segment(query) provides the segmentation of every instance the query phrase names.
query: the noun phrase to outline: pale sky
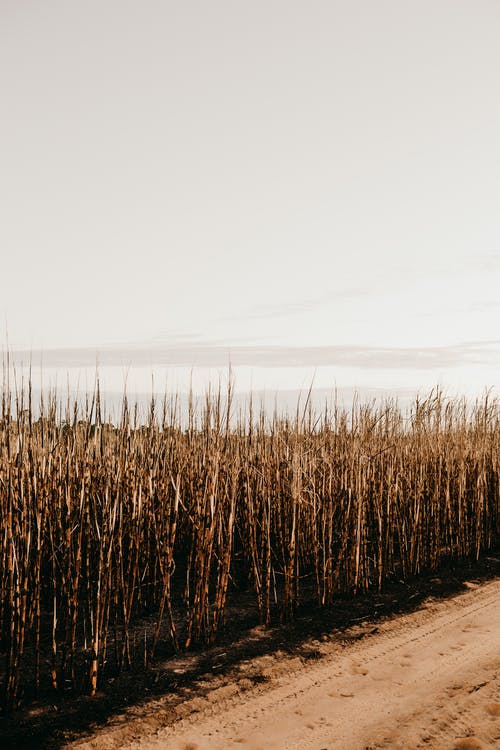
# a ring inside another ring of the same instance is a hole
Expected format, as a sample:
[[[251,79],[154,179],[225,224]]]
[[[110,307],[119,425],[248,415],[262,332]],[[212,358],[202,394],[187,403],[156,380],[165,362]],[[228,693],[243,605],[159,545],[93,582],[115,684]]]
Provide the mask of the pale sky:
[[[314,373],[317,387],[427,388],[437,384],[468,393],[496,385],[500,364],[500,2],[493,0],[236,1],[0,0],[0,312],[12,351],[44,351],[45,368],[76,374],[91,369],[97,358],[115,386],[130,370],[138,372],[136,387],[147,387],[152,372],[182,387],[193,367],[200,382],[231,361],[242,387],[296,388],[308,383]]]

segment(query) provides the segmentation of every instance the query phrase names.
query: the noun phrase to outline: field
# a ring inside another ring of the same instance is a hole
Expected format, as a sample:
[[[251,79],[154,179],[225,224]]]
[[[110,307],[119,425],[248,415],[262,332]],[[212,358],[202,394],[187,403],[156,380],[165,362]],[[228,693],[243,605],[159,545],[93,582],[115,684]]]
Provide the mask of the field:
[[[107,680],[130,668],[152,670],[158,657],[212,646],[241,604],[253,600],[261,626],[292,621],[303,601],[327,610],[341,597],[381,591],[392,581],[405,581],[464,559],[476,559],[496,545],[499,531],[500,404],[488,395],[472,404],[464,400],[447,400],[437,391],[403,413],[396,402],[352,406],[348,411],[333,403],[315,414],[306,399],[293,415],[266,414],[251,402],[243,413],[235,413],[231,393],[209,392],[200,406],[192,401],[187,413],[182,415],[174,398],[152,403],[144,420],[124,396],[119,422],[109,422],[98,389],[83,404],[53,395],[33,405],[30,386],[9,385],[4,375],[0,423],[0,675],[2,711],[10,713],[41,695],[95,694]]]

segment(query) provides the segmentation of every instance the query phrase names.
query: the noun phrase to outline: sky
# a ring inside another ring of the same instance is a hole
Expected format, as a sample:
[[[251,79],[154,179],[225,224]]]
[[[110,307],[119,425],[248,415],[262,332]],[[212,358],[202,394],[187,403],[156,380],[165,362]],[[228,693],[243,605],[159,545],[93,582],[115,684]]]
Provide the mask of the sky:
[[[0,310],[4,344],[18,361],[41,361],[45,377],[90,382],[97,363],[111,390],[128,379],[138,391],[150,388],[151,378],[182,390],[190,380],[200,389],[230,364],[240,389],[355,388],[400,392],[439,386],[471,395],[495,386],[500,368],[500,99],[498,95],[500,3],[490,0],[312,0],[194,1],[142,0],[0,0]]]

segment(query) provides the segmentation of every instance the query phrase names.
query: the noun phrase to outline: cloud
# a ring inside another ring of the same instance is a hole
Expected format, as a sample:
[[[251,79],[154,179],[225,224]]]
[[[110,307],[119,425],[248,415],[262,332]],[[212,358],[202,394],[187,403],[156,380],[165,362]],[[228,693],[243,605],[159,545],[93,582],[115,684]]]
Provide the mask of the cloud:
[[[500,268],[500,251],[482,253],[477,256],[477,258],[470,260],[470,266],[474,268],[479,268],[486,271],[498,271]]]
[[[377,289],[372,289],[356,287],[327,292],[319,296],[302,300],[298,302],[287,302],[275,304],[258,305],[240,314],[222,318],[221,321],[248,320],[262,320],[286,317],[302,313],[306,313],[330,302],[348,299],[353,299],[373,293]]]
[[[147,348],[143,346],[111,347],[100,349],[85,348],[55,349],[40,351],[24,351],[10,352],[12,363],[28,365],[30,361],[43,367],[69,368],[134,366],[145,367],[161,366],[208,367],[246,366],[255,367],[313,367],[330,366],[369,369],[405,369],[428,370],[458,367],[467,364],[479,364],[500,365],[500,340],[477,342],[464,342],[456,345],[428,347],[393,347],[329,346],[302,347],[261,345],[229,346],[216,342],[194,342],[188,339],[183,342],[173,340],[171,344]]]

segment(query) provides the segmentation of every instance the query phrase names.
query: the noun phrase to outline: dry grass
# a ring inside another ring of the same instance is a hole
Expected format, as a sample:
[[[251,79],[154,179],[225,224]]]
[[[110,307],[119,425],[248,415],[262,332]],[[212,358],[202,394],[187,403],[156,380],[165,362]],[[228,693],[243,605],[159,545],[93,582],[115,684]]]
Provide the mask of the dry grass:
[[[231,395],[210,394],[198,416],[192,405],[182,426],[175,403],[152,404],[148,420],[142,425],[124,397],[120,424],[105,423],[98,390],[83,408],[51,396],[34,418],[30,385],[12,390],[4,376],[0,433],[0,674],[3,706],[9,711],[19,704],[24,673],[38,687],[50,680],[56,692],[69,688],[94,694],[106,669],[121,669],[140,657],[148,666],[160,640],[167,638],[174,650],[213,642],[224,619],[228,588],[252,587],[263,625],[269,623],[274,610],[284,619],[292,618],[300,599],[304,578],[313,579],[318,606],[329,606],[340,591],[354,594],[382,586],[391,575],[407,578],[438,567],[444,559],[476,558],[494,545],[498,532],[499,504],[500,406],[488,396],[472,406],[463,401],[446,402],[439,393],[415,404],[407,417],[395,403],[354,407],[349,413],[334,407],[317,416],[309,408],[292,418],[249,413],[237,420],[230,418]],[[133,624],[145,613],[154,614],[157,624],[138,642]]]

